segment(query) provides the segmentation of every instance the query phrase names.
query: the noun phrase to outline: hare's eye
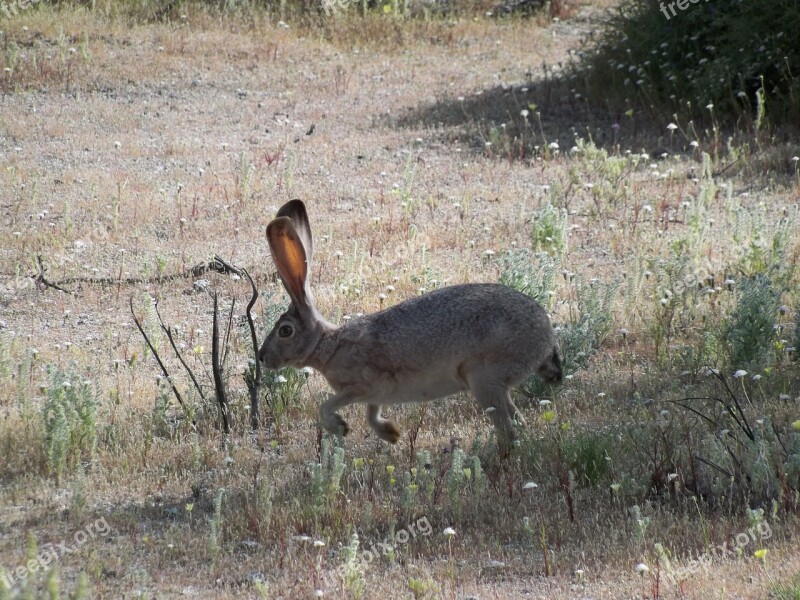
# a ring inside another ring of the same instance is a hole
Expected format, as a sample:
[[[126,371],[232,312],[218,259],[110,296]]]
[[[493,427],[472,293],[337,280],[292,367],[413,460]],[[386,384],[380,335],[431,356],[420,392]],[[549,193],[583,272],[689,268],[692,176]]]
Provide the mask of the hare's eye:
[[[278,336],[281,338],[287,338],[292,335],[294,331],[292,326],[288,325],[282,325],[278,330]]]

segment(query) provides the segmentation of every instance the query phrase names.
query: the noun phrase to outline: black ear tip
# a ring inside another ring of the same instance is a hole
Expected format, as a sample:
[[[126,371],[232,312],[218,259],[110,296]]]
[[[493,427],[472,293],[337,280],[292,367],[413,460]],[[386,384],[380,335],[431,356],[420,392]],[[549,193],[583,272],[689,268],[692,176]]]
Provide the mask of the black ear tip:
[[[299,199],[293,199],[283,205],[278,211],[277,216],[290,216],[297,214],[307,214],[304,202]]]

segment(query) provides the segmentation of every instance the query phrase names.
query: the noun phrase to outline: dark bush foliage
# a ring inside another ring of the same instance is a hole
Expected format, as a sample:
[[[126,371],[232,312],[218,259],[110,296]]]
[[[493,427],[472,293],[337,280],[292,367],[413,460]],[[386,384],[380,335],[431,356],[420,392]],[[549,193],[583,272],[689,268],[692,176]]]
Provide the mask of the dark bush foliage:
[[[764,117],[773,125],[800,124],[800,2],[796,0],[771,0],[765,3],[742,0],[624,0],[608,18],[603,29],[583,57],[581,72],[594,95],[606,99],[614,109],[645,108],[661,117],[677,113],[693,117],[709,115],[731,123],[748,124],[757,130],[765,124]]]

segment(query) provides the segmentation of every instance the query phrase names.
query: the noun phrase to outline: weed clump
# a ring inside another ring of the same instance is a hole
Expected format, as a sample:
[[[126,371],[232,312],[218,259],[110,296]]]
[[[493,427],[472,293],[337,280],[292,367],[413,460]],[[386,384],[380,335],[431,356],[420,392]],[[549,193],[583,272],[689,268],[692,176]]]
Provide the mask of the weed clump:
[[[766,276],[761,275],[753,278],[744,279],[741,284],[741,292],[735,309],[729,319],[726,329],[726,337],[729,343],[731,365],[737,368],[757,370],[771,365],[774,359],[777,319],[780,301],[780,293]]]
[[[614,9],[597,41],[584,56],[582,72],[593,96],[605,98],[615,109],[653,111],[669,117],[678,111],[692,118],[710,116],[758,130],[768,116],[774,126],[800,122],[800,81],[796,76],[800,62],[800,47],[793,41],[800,38],[800,13],[795,2],[785,1],[754,3],[741,0],[721,0],[710,3],[691,3],[682,11],[676,2],[665,1],[658,3],[648,0],[624,0]]]

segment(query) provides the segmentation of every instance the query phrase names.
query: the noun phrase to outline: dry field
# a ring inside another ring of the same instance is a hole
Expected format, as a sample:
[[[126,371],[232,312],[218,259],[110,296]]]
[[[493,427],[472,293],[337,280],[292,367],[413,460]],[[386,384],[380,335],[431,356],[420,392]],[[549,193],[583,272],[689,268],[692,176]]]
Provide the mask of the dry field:
[[[727,318],[736,308],[740,269],[798,259],[798,179],[723,168],[687,145],[689,139],[657,122],[646,132],[590,112],[567,88],[548,84],[579,41],[597,7],[582,6],[572,19],[500,22],[487,18],[403,22],[387,17],[301,28],[268,19],[221,19],[191,14],[171,25],[125,25],[77,9],[57,14],[43,5],[1,22],[4,62],[0,112],[0,598],[586,598],[798,598],[798,436],[787,424],[800,418],[800,370],[790,350],[800,297],[794,272],[786,276],[775,356],[762,378],[721,373],[764,444],[751,458],[785,451],[784,488],[775,491],[772,468],[750,487],[732,483],[733,468],[710,452],[724,418],[701,419],[674,401],[710,393],[714,378],[692,352],[722,357]],[[316,238],[312,282],[320,309],[335,322],[447,284],[517,277],[537,285],[558,329],[596,311],[599,331],[561,388],[547,392],[532,386],[518,402],[527,420],[518,455],[498,465],[490,422],[467,396],[389,411],[406,432],[394,448],[373,437],[359,407],[343,411],[353,430],[343,441],[317,433],[316,405],[328,390],[318,374],[266,374],[263,428],[250,436],[243,374],[253,353],[246,329],[237,325],[250,295],[245,281],[222,274],[169,278],[217,255],[251,273],[263,295],[255,310],[262,336],[268,313],[286,298],[276,281],[263,230],[279,206],[292,197],[306,200]],[[235,431],[225,440],[219,430],[210,372],[212,290],[218,290],[225,330],[232,299],[236,300],[225,369]],[[132,321],[131,299],[189,407],[181,411]],[[538,156],[518,158],[503,133],[506,118],[541,138]],[[157,326],[152,298],[210,401],[201,400]],[[621,147],[606,154],[588,140],[613,140],[621,130]],[[679,286],[697,268],[707,269],[714,280]],[[765,422],[783,432],[776,443]]]

